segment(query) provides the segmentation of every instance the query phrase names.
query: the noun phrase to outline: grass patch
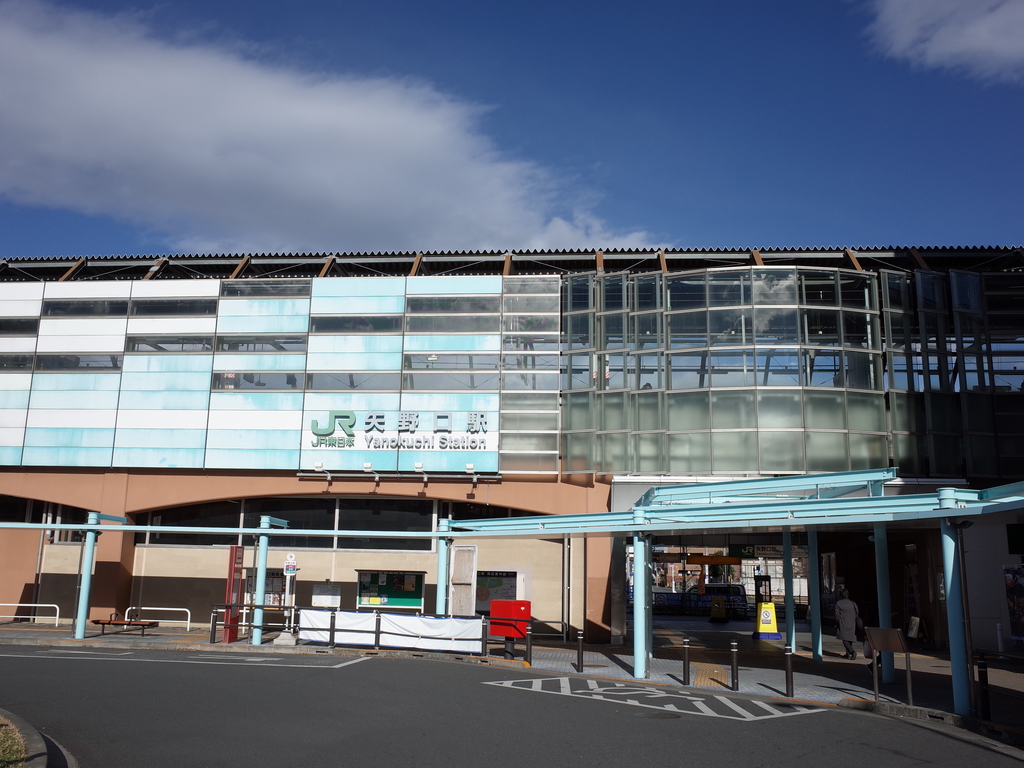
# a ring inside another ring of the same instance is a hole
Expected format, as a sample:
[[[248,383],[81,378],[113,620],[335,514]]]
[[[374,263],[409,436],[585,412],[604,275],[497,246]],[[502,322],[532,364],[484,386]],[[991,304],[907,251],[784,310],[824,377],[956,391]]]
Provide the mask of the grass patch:
[[[0,768],[20,768],[26,755],[26,749],[20,734],[9,721],[0,716]]]

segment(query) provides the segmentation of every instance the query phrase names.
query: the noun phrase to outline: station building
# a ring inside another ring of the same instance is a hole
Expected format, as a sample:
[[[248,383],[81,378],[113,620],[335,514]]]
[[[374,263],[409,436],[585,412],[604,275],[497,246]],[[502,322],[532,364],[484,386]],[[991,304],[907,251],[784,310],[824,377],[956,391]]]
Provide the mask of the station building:
[[[355,607],[361,572],[420,573],[427,612],[434,606],[435,542],[402,534],[437,530],[438,520],[624,511],[652,486],[896,466],[899,475],[886,494],[950,485],[982,488],[1024,480],[1024,257],[1019,247],[858,249],[658,250],[51,258],[9,260],[0,271],[0,522],[84,523],[89,510],[157,528],[136,534],[107,530],[100,539],[91,601],[94,618],[135,606],[187,607],[201,621],[223,597],[228,545],[252,546],[251,536],[160,532],[159,527],[252,528],[263,514],[289,521],[289,535],[272,539],[271,567],[295,555],[298,605],[308,605],[316,584],[340,584],[343,608]],[[487,594],[533,600],[535,617],[557,632],[584,627],[591,642],[618,641],[625,635],[625,541],[608,536],[478,542],[475,571],[498,591]],[[0,529],[0,604],[58,604],[66,617],[74,610],[80,554],[76,532]],[[942,643],[941,593],[938,531],[914,525],[889,532],[895,627],[917,615],[932,629],[928,640]],[[868,537],[822,530],[823,577],[853,586],[870,617],[873,568]],[[776,531],[662,537],[664,546],[724,552],[737,545],[774,545]],[[1008,620],[996,568],[970,604],[987,621]],[[1020,561],[1002,528],[991,528],[975,547],[974,559]],[[337,537],[303,536],[303,529],[345,532]],[[358,537],[360,531],[394,531],[394,538]]]

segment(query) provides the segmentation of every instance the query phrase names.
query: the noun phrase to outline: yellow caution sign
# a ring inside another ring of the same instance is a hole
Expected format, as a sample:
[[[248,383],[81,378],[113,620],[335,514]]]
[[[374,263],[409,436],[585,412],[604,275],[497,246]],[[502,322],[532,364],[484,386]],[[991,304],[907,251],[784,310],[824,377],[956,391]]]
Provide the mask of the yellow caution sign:
[[[710,621],[717,623],[729,621],[727,613],[726,600],[724,596],[713,596],[711,599],[711,608]]]
[[[781,635],[778,630],[775,606],[773,602],[762,602],[757,604],[757,625],[752,635],[753,639],[781,639]]]

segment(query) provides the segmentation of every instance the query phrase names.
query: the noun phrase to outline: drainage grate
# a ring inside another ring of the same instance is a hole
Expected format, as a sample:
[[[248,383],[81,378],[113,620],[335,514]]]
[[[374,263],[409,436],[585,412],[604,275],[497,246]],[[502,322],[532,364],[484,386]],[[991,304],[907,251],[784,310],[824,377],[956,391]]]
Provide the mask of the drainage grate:
[[[681,715],[664,711],[645,711],[643,712],[638,712],[634,713],[635,717],[646,719],[661,719],[665,720],[670,719],[679,719]]]

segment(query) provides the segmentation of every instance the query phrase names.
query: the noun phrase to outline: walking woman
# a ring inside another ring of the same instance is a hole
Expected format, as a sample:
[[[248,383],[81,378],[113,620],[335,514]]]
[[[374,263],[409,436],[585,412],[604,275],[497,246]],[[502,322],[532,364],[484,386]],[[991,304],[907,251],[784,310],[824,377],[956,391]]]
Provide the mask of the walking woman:
[[[842,640],[846,652],[843,658],[850,659],[856,659],[857,655],[854,644],[856,637],[857,630],[863,628],[863,623],[859,616],[859,610],[857,606],[850,598],[847,590],[843,588],[838,591],[838,600],[835,605],[834,613],[837,629],[836,638]]]

